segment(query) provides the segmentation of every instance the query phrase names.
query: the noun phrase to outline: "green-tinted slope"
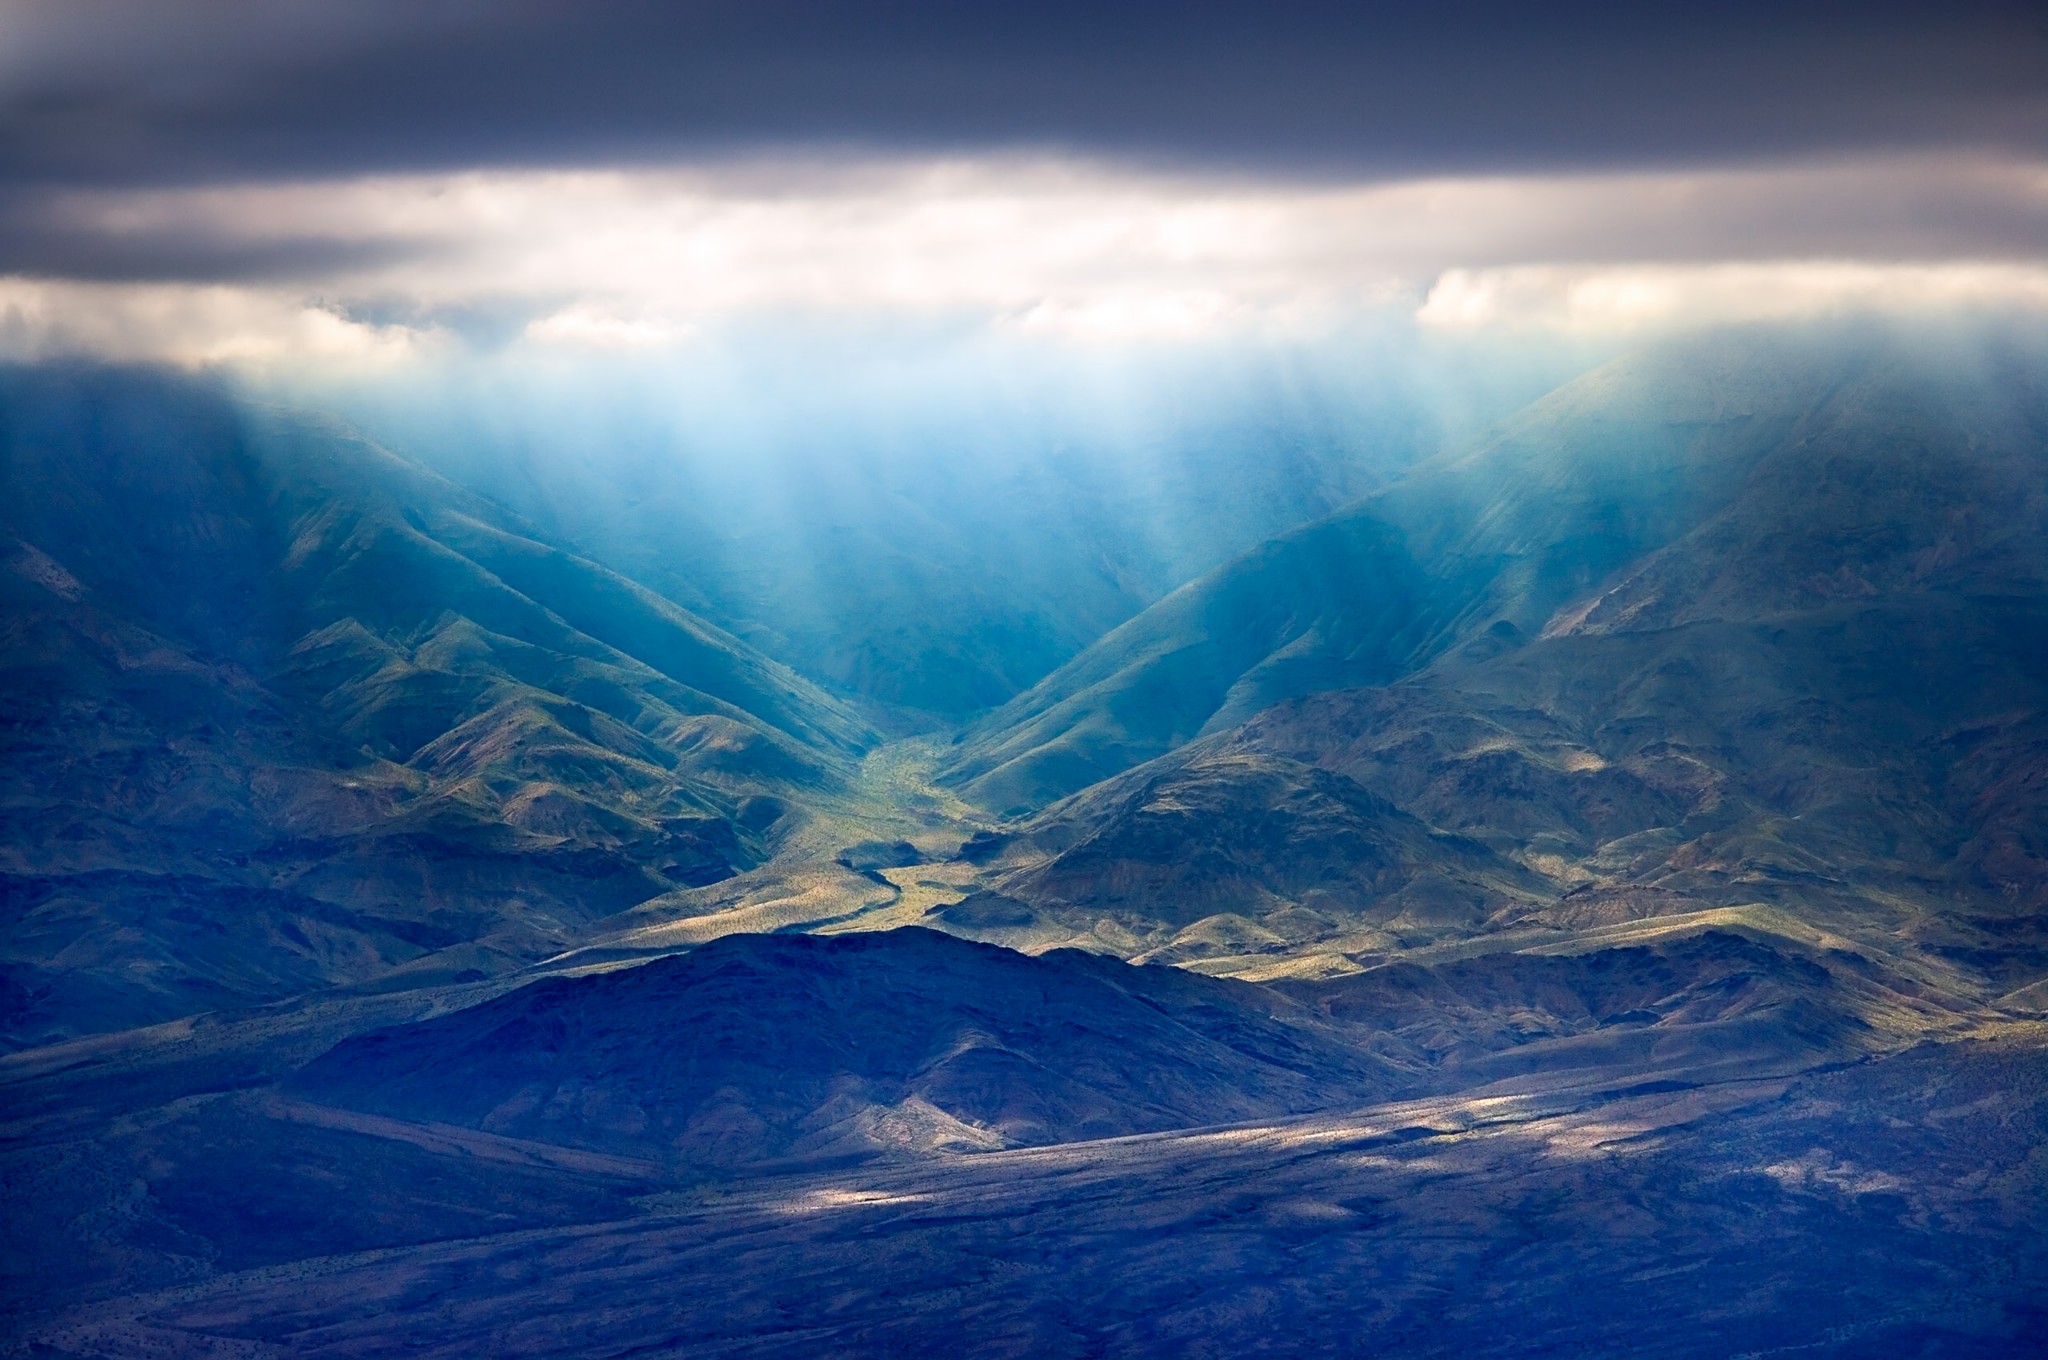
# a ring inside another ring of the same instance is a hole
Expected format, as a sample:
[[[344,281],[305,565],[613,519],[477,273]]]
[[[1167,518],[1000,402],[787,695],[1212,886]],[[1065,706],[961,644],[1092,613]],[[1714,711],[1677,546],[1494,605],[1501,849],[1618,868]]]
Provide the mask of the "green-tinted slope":
[[[966,903],[957,924],[1039,929],[1047,941],[1089,933],[1136,936],[1125,944],[1256,972],[1260,956],[1323,951],[1325,968],[1369,964],[1395,951],[1514,947],[1567,937],[1606,948],[1630,936],[1732,923],[1866,956],[1935,991],[1987,1004],[2048,977],[2048,653],[2048,411],[2037,362],[2015,349],[1962,366],[1877,352],[1732,477],[1699,479],[1713,493],[1652,493],[1690,501],[1695,520],[1667,516],[1657,532],[1604,537],[1569,519],[1515,533],[1530,551],[1443,605],[1439,638],[1421,647],[1415,669],[1394,681],[1297,695],[1044,810],[982,856],[1008,904]],[[1576,591],[1530,586],[1529,568],[1604,553],[1647,536],[1667,539]],[[1507,497],[1428,559],[1438,563],[1498,537],[1522,501]],[[1196,907],[1236,913],[1244,922],[1208,941],[1161,934]],[[1623,471],[1598,460],[1578,492],[1556,480],[1533,496],[1552,507],[1614,487]],[[1329,790],[1385,812],[1339,836],[1326,806]],[[1411,883],[1469,885],[1413,909]],[[1144,912],[1133,913],[1125,887],[1143,880]],[[1404,863],[1400,881],[1375,879],[1375,865]],[[1228,809],[1204,826],[1194,809]]]
[[[691,705],[768,726],[803,743],[843,754],[859,749],[873,734],[814,686],[734,638],[619,574],[538,540],[529,526],[449,482],[325,422],[274,416],[254,420],[247,434],[264,471],[268,516],[290,538],[277,590],[306,602],[304,613],[358,619],[377,631],[413,628],[451,613],[497,634],[603,664],[627,663],[680,687]]]
[[[1414,932],[1427,939],[1447,929],[1473,930],[1495,914],[1550,897],[1546,880],[1474,839],[1436,830],[1345,775],[1284,756],[1249,750],[1222,750],[1205,740],[1064,800],[1008,837],[986,875],[995,890],[933,912],[945,924],[1019,946],[1081,938],[1146,961],[1193,962],[1221,957],[1377,948]]]
[[[1813,421],[1841,415],[1844,388],[1887,380],[1870,347],[1808,346],[1749,339],[1635,355],[1577,381],[1530,407],[1480,445],[1427,463],[1389,491],[1267,544],[1184,588],[1108,635],[1046,680],[968,730],[949,774],[970,796],[997,810],[1032,808],[1208,731],[1219,731],[1292,694],[1392,681],[1465,644],[1491,650],[1536,635],[1559,609],[1637,559],[1694,529],[1730,502],[1768,453],[1802,441]]]
[[[761,862],[815,794],[837,789],[872,734],[839,705],[781,665],[617,574],[551,546],[494,506],[324,421],[241,411],[208,386],[151,374],[19,369],[0,384],[0,488],[8,630],[0,697],[9,720],[0,813],[9,823],[8,1031],[25,1040],[370,977],[402,963],[423,974],[488,971],[565,945],[581,924],[676,888],[713,881]],[[296,914],[354,942],[306,943],[276,923]]]

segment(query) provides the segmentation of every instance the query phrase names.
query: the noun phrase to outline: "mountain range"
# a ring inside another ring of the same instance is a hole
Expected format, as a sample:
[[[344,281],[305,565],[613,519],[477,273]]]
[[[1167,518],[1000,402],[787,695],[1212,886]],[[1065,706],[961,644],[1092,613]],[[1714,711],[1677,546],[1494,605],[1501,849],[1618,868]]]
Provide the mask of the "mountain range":
[[[833,550],[831,591],[764,565],[743,591],[604,496],[540,520],[322,415],[266,407],[209,378],[56,364],[0,374],[0,997],[0,1172],[17,1241],[0,1260],[9,1347],[33,1355],[606,1353],[847,1354],[939,1349],[963,1325],[988,1354],[1250,1353],[1275,1336],[1334,1352],[1369,1332],[1389,1354],[2023,1354],[2042,1344],[2034,1272],[2048,1035],[2048,347],[2022,326],[1960,334],[1764,327],[1645,345],[1424,459],[1336,447],[1186,475],[1251,503],[1206,525],[1191,556],[1129,550],[1143,507],[951,509],[931,558]],[[964,578],[919,622],[916,581],[1019,555],[1041,515],[1063,535],[1027,580]],[[1602,1311],[1623,1295],[1673,1325],[1652,1350]]]
[[[1710,909],[1782,907],[1880,951],[2010,960],[1970,979],[1993,995],[2047,963],[2032,925],[2048,888],[2048,726],[2048,596],[2048,407],[2024,353],[1962,367],[1871,342],[1811,353],[1771,338],[1741,352],[1653,352],[1592,373],[1533,406],[1475,449],[1451,452],[1354,508],[1296,531],[1182,588],[960,735],[939,777],[1023,820],[980,850],[992,888],[1055,915],[1105,907],[1132,882],[1123,925],[1151,944],[1212,914],[1242,917],[1297,953],[1315,944],[1380,955],[1525,920],[1591,925]]]
[[[801,798],[836,787],[873,731],[814,685],[619,574],[536,539],[514,516],[327,422],[239,409],[218,389],[155,375],[80,371],[9,374],[4,399],[6,641],[0,664],[6,726],[7,1034],[15,1047],[94,1027],[117,1028],[384,975],[445,976],[558,951],[588,922],[672,887],[718,880],[766,859]]]

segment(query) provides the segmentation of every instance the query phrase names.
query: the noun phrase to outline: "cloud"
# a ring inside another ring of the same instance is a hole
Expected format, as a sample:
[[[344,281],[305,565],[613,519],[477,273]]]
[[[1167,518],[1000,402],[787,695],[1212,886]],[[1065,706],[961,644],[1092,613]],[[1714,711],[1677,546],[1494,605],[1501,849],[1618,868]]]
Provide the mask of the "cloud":
[[[1615,266],[1536,266],[1446,271],[1416,313],[1422,324],[1444,329],[1510,328],[1612,333],[1684,325],[1819,319],[1858,314],[2020,310],[2048,313],[2048,263],[1954,262],[1929,265],[1857,263],[1827,259],[1743,263]]]
[[[166,361],[194,365],[316,362],[334,368],[389,368],[446,348],[444,337],[402,326],[368,324],[290,293],[236,286],[171,284],[139,285],[0,277],[0,356],[17,361],[86,355],[118,361]]]
[[[671,346],[694,334],[691,329],[660,320],[635,319],[597,311],[585,306],[572,306],[529,323],[522,332],[524,338],[541,345],[603,350],[632,350]]]
[[[1126,0],[1113,6],[1074,0],[903,0],[855,5],[841,0],[581,0],[13,0],[0,10],[0,179],[18,183],[172,183],[627,164],[806,147],[918,156],[1036,150],[1194,169],[1406,177],[1693,166],[1915,150],[2048,154],[2048,39],[2036,8],[2016,0],[1728,0],[1712,5],[1648,5],[1632,0],[1347,3],[1340,0]]]
[[[1263,181],[1234,176],[1136,173],[1116,164],[1047,158],[991,157],[820,163],[782,158],[694,169],[475,172],[184,188],[60,190],[0,226],[24,239],[64,238],[75,268],[15,276],[8,296],[34,300],[68,287],[66,308],[18,300],[11,348],[159,351],[182,361],[333,351],[330,321],[368,352],[462,337],[484,345],[659,351],[759,317],[921,318],[1008,334],[1113,343],[1309,335],[1364,312],[1415,311],[1435,325],[1544,324],[1585,329],[1885,306],[2039,305],[2032,283],[2048,256],[2048,166],[2008,158],[1923,156],[1715,171],[1456,177],[1361,183]],[[160,276],[122,285],[153,259]]]

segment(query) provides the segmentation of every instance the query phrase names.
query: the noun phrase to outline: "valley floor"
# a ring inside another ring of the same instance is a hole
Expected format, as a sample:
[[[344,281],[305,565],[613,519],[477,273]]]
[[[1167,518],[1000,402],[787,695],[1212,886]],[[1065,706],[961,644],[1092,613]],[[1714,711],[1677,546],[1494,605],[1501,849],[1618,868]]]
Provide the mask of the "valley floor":
[[[585,1197],[556,1223],[238,1266],[232,1239],[174,1283],[99,1263],[105,1275],[66,1305],[11,1319],[6,1353],[27,1356],[773,1356],[898,1355],[2013,1356],[2048,1353],[2048,1249],[2037,1228],[2048,1194],[2048,1028],[2022,1024],[1990,1037],[1768,1082],[1504,1083],[1483,1091],[1284,1121],[702,1186],[656,1185],[627,1164],[556,1159],[548,1174]],[[263,1133],[277,1175],[303,1174],[324,1139],[376,1140],[438,1169],[441,1194],[534,1170],[511,1140],[434,1140],[397,1127],[344,1127],[256,1097],[220,1095]],[[55,1208],[10,1198],[12,1288]],[[159,1228],[204,1233],[205,1206],[170,1203]],[[343,1213],[310,1231],[347,1236]]]
[[[1205,982],[1361,1028],[1435,1094],[1334,1112],[1020,1148],[911,1094],[863,1126],[868,1142],[734,1169],[571,1134],[547,1141],[325,1103],[291,1086],[308,1062],[356,1035],[461,1012],[538,978],[587,979],[729,936],[840,935],[935,923],[986,887],[988,869],[960,847],[987,825],[928,781],[937,748],[916,739],[871,754],[842,805],[822,809],[770,864],[621,913],[579,948],[522,973],[456,985],[372,986],[48,1046],[0,1058],[1,1356],[115,1357],[1165,1355],[2010,1357],[2047,1353],[2048,1025],[2016,997],[1993,998],[1869,922],[1848,937],[1767,904],[1535,920],[1405,950],[1391,969],[1368,953],[1302,969],[1298,951],[1260,942],[1182,964],[1271,985]],[[867,970],[887,1011],[896,950],[978,948],[879,944]],[[972,933],[1033,951],[1088,941],[997,927]],[[871,1026],[856,1000],[827,986],[848,1027]],[[771,978],[760,994],[772,1010],[789,994]]]

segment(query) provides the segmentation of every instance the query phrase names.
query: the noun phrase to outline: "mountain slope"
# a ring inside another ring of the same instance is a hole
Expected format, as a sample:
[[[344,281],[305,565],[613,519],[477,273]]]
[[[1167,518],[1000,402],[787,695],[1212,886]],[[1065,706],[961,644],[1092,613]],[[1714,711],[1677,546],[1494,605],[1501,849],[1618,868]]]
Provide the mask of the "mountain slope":
[[[1050,807],[975,851],[1008,907],[970,901],[941,919],[972,934],[1042,945],[1091,933],[1130,953],[1259,977],[1306,953],[1329,971],[1496,935],[1685,929],[1718,912],[1800,939],[1821,932],[1901,979],[1979,1004],[2024,991],[2048,975],[2048,638],[2048,375],[2035,350],[2012,344],[1959,363],[1931,353],[1868,347],[1787,431],[1756,443],[1709,421],[1688,447],[1748,450],[1682,464],[1699,493],[1670,494],[1671,459],[1648,449],[1642,515],[1606,454],[1566,441],[1519,472],[1499,464],[1500,448],[1428,471],[1356,512],[1275,545],[1283,559],[1329,536],[1393,538],[1386,519],[1442,492],[1445,478],[1488,472],[1502,492],[1462,529],[1402,532],[1403,552],[1438,543],[1402,569],[1427,586],[1392,593],[1414,646],[1412,670],[1388,680],[1289,697],[1231,725],[1237,703],[1292,682],[1270,657],[1236,682],[1202,738]],[[1110,838],[1132,848],[1105,855],[1103,812],[1135,789],[1171,790],[1176,806],[1235,809],[1211,831],[1185,827],[1173,850],[1142,856],[1138,818]],[[1178,904],[1233,890],[1218,862],[1262,846],[1288,847],[1213,939],[1161,935]],[[1317,790],[1338,787],[1383,806],[1432,838],[1400,837],[1387,815],[1319,882]],[[969,783],[970,791],[1053,775],[1089,732],[1084,724]],[[1769,355],[1692,373],[1694,398],[1784,379]],[[1373,882],[1370,868],[1405,847],[1405,882],[1466,885],[1418,912],[1400,882]],[[1274,576],[1256,556],[1190,592],[1254,594]],[[1149,861],[1150,931],[1117,905],[1135,857]],[[1480,561],[1479,545],[1507,546],[1456,590],[1438,564]],[[1590,413],[1600,385],[1573,386],[1574,428],[1604,428]],[[1625,365],[1600,380],[1644,400],[1644,371]],[[1115,676],[1155,680],[1177,664],[1164,652]],[[1328,631],[1291,648],[1331,665]],[[1354,590],[1384,604],[1366,579],[1331,585],[1330,600]],[[1062,701],[1099,716],[1100,686]],[[1526,419],[1559,430],[1552,401]]]
[[[876,1151],[983,1150],[1222,1122],[1368,1100],[1398,1083],[1401,1072],[1297,1017],[1291,1025],[1269,1014],[1294,1008],[1250,986],[1063,951],[1037,958],[916,928],[845,936],[730,936],[681,955],[597,976],[548,980],[453,1015],[350,1040],[302,1071],[292,1089],[325,1102],[387,1116],[452,1124],[516,1137],[711,1164],[870,1155]]]
[[[983,805],[1012,812],[1035,807],[1297,694],[1392,682],[1453,654],[1484,655],[1523,644],[1647,570],[1660,552],[1667,572],[1749,560],[1760,575],[1790,571],[1809,597],[1864,587],[1826,577],[1851,565],[1819,557],[1881,548],[1888,518],[1902,511],[1925,529],[1914,550],[1959,553],[1952,572],[2001,572],[1986,552],[2027,580],[2026,553],[2038,540],[2037,469],[2020,455],[2039,444],[2039,364],[2022,349],[1982,367],[1949,368],[1900,343],[1863,339],[1739,336],[1654,350],[1618,361],[1537,402],[1477,447],[1428,462],[1395,486],[1338,515],[1283,536],[1169,596],[964,733],[948,777]],[[1712,538],[1707,525],[1755,518],[1761,505],[1777,506],[1783,533],[1748,546]],[[1788,560],[1781,549],[1800,536],[1814,559]],[[1968,528],[1941,530],[1947,514],[1963,515]],[[1948,463],[1971,471],[1964,479],[1944,478]]]
[[[758,862],[806,796],[834,787],[871,735],[861,722],[787,669],[623,577],[543,543],[497,508],[321,420],[243,411],[207,384],[132,371],[38,369],[10,371],[0,385],[0,571],[8,604],[0,708],[8,717],[0,812],[8,824],[8,1029],[17,1042],[353,980],[434,955],[459,972],[554,950],[574,926],[677,886],[708,882]],[[215,930],[246,944],[233,965],[202,963]],[[291,939],[294,913],[347,937],[318,944]],[[128,999],[111,1011],[90,1000],[114,988]]]
[[[1224,371],[1120,371],[1111,417],[1098,396],[1080,407],[1021,372],[993,407],[963,397],[980,379],[966,373],[869,375],[854,410],[826,401],[807,378],[745,425],[688,431],[649,413],[648,395],[618,391],[573,418],[517,393],[486,423],[368,413],[399,447],[521,511],[562,541],[722,625],[810,677],[919,728],[953,724],[1008,698],[1174,587],[1272,535],[1355,500],[1434,445],[1435,405],[1400,362],[1383,362],[1325,383],[1292,365],[1277,373],[1234,362]],[[875,391],[897,408],[878,424]],[[1471,404],[1486,409],[1504,399],[1472,393]],[[861,387],[847,369],[835,381]]]
[[[592,975],[551,978],[453,1013],[348,1038],[287,1080],[290,1095],[373,1116],[674,1164],[686,1171],[775,1162],[793,1170],[876,1156],[980,1152],[1262,1119],[1528,1075],[1629,1084],[1653,1073],[1703,1081],[1795,1070],[1898,1045],[1862,1013],[1912,1002],[1811,951],[1723,930],[1586,954],[1508,953],[1432,964],[1398,963],[1350,977],[1262,986],[1063,949],[1032,956],[916,928],[836,936],[734,935],[656,961]],[[1928,1008],[1932,1021],[1956,1024],[1960,1014]]]
[[[1283,953],[1294,945],[1342,936],[1354,950],[1410,927],[1474,926],[1514,904],[1547,899],[1545,880],[1477,841],[1437,831],[1346,777],[1293,759],[1196,747],[1099,784],[1055,806],[1002,841],[986,878],[995,892],[933,910],[932,917],[955,928],[1021,946],[1090,937],[1135,958],[1185,964],[1223,956]]]

